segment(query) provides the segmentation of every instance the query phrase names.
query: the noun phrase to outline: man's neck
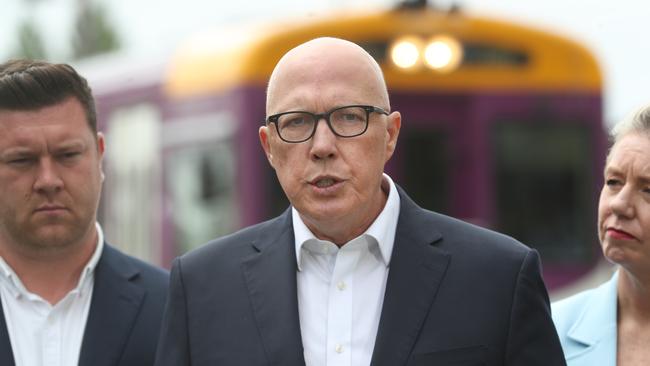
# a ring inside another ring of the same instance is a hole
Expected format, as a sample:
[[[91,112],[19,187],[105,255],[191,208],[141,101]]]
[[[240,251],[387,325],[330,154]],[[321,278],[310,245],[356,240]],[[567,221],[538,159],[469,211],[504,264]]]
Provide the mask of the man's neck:
[[[357,221],[353,218],[337,218],[324,222],[317,222],[309,219],[301,215],[301,219],[309,229],[318,239],[323,240],[331,241],[339,247],[341,247],[351,240],[362,234],[368,229],[381,213],[387,202],[388,194],[382,189],[377,193],[377,198],[367,210],[373,214],[363,217],[364,221]]]
[[[90,239],[67,247],[54,250],[41,251],[37,253],[27,253],[4,249],[0,253],[7,264],[11,267],[27,290],[38,295],[50,304],[55,305],[77,286],[82,272],[92,256],[97,246],[97,232]]]

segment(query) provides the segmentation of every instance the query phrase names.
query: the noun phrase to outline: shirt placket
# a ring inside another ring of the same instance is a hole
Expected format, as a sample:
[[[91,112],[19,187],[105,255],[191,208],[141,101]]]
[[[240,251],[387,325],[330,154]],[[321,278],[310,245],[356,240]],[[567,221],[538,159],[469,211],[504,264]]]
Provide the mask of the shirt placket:
[[[36,305],[41,316],[42,325],[40,334],[42,349],[42,359],[41,365],[61,366],[61,346],[62,336],[59,322],[57,320],[57,312],[56,307],[52,307],[41,300],[33,305]]]
[[[329,286],[327,327],[328,325],[327,340],[327,366],[352,366],[352,349],[351,349],[353,301],[354,270],[359,256],[359,250],[348,250],[344,247],[338,252],[334,269]]]

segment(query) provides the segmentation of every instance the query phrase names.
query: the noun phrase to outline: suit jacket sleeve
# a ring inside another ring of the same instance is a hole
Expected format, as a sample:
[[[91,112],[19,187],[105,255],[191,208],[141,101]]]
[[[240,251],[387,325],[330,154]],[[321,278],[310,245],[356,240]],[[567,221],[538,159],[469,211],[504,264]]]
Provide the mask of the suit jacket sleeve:
[[[186,298],[182,277],[180,258],[174,260],[171,272],[169,293],[165,309],[159,342],[156,357],[155,366],[181,366],[190,365],[191,360],[189,350]]]
[[[548,295],[542,280],[539,257],[536,251],[531,250],[523,260],[517,280],[511,314],[511,319],[506,350],[506,365],[526,366],[537,365],[541,366],[554,365],[566,365],[555,327],[554,326],[551,317]]]

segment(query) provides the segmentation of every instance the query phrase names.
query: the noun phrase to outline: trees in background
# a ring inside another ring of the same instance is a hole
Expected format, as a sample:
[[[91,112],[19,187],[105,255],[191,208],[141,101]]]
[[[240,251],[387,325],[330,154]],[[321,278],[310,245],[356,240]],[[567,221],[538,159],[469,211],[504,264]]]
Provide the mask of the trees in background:
[[[120,48],[120,40],[116,31],[111,22],[106,9],[102,4],[95,0],[76,0],[76,6],[69,10],[75,12],[74,26],[70,35],[71,49],[71,54],[64,58],[75,60],[99,54],[110,52]],[[46,59],[51,55],[42,36],[43,29],[39,28],[39,24],[35,15],[39,4],[52,0],[21,0],[27,8],[27,16],[19,23],[17,31],[17,42],[16,49],[11,53],[10,57],[22,57],[34,59]]]
[[[78,14],[76,20],[75,32],[73,35],[73,58],[78,59],[115,50],[121,46],[117,35],[114,29],[111,25],[106,11],[104,7],[97,3],[92,4],[85,0],[78,0],[79,6]]]

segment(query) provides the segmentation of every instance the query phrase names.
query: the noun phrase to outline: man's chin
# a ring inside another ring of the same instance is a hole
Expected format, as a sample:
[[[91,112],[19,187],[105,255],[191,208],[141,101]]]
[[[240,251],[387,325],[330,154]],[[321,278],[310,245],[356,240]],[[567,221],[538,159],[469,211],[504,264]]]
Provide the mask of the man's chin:
[[[33,233],[26,241],[33,249],[43,251],[56,251],[75,246],[79,242],[81,235],[73,230],[67,225],[47,225],[41,227],[33,232]]]
[[[341,220],[346,220],[346,214],[350,212],[350,208],[335,204],[335,202],[328,202],[319,205],[315,205],[304,207],[302,211],[298,209],[303,219],[306,218],[316,224],[327,225],[331,225],[334,227],[341,227]]]

